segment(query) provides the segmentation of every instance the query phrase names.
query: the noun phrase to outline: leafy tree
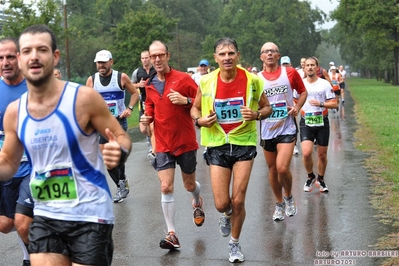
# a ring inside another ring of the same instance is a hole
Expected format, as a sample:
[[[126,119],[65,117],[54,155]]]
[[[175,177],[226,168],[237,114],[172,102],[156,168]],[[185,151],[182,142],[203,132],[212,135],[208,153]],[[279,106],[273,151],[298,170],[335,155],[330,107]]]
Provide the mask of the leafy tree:
[[[149,0],[148,2],[153,4],[164,11],[167,17],[178,19],[178,24],[173,31],[170,32],[172,39],[167,43],[170,49],[171,55],[170,64],[176,68],[184,71],[188,67],[197,66],[200,59],[205,58],[209,60],[212,58],[212,51],[203,50],[202,44],[206,37],[212,30],[218,22],[223,6],[221,0],[205,0],[199,1],[189,0]]]
[[[279,47],[281,55],[289,55],[293,62],[299,62],[300,57],[313,55],[317,46],[321,41],[320,33],[316,31],[315,24],[324,22],[325,14],[319,10],[312,10],[309,3],[296,0],[284,0],[280,1],[266,0],[235,0],[224,6],[224,10],[220,18],[217,30],[211,34],[221,37],[228,36],[236,39],[240,47],[242,62],[243,66],[250,65],[260,66],[259,53],[262,45],[266,42],[270,41],[276,43]]]
[[[141,64],[140,59],[140,55],[143,50],[148,50],[150,44],[156,39],[166,42],[173,38],[173,37],[170,33],[174,30],[177,20],[166,17],[162,10],[150,4],[149,4],[144,7],[136,11],[131,11],[125,15],[122,22],[118,23],[117,27],[113,31],[115,38],[113,48],[113,55],[116,59],[114,64],[116,69],[126,72],[132,72],[135,68]]]
[[[47,0],[31,1],[33,2],[25,4],[23,0],[9,0],[9,7],[3,12],[7,15],[5,23],[3,27],[3,36],[18,37],[21,32],[27,27],[36,24],[44,24],[49,26],[54,32],[58,38],[62,39],[64,32],[61,25],[62,20],[62,16],[60,14],[60,7],[57,1]],[[2,2],[5,3],[6,1]]]
[[[331,16],[338,21],[336,28],[336,32],[338,39],[336,43],[340,45],[343,57],[348,59],[349,62],[357,68],[361,69],[363,75],[370,77],[381,75],[381,68],[385,72],[384,76],[389,77],[389,73],[393,73],[393,84],[399,85],[399,36],[398,31],[399,27],[399,23],[397,19],[399,12],[398,0],[387,0],[382,2],[377,0],[346,0],[340,2],[339,7],[333,12]]]

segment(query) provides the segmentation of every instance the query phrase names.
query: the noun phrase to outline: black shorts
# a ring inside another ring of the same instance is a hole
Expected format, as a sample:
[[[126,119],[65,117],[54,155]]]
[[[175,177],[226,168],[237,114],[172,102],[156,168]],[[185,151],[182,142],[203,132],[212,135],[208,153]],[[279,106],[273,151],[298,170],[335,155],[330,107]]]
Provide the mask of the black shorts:
[[[340,89],[345,89],[345,82],[341,82],[343,83],[340,83]]]
[[[324,146],[328,146],[329,141],[330,129],[328,116],[323,117],[324,125],[325,126],[313,127],[307,126],[306,127],[304,118],[301,118],[300,123],[300,134],[301,142],[307,140],[314,141],[316,138],[317,145]]]
[[[126,132],[128,127],[127,119],[125,118],[115,118],[117,119],[119,123]],[[99,135],[99,144],[103,144],[108,143],[108,140],[104,137],[101,135]]]
[[[232,169],[234,164],[239,161],[244,161],[251,160],[256,157],[257,153],[256,150],[256,146],[241,146],[230,144],[225,144],[218,147],[207,147],[206,157],[207,161],[210,165],[215,165],[220,166],[226,168]]]
[[[44,253],[48,252],[62,254],[68,256],[72,262],[80,264],[106,266],[111,265],[114,247],[113,246],[112,234],[113,224],[102,224],[94,223],[56,220],[40,216],[35,216],[30,226],[29,235],[29,244],[28,248],[30,253]]]
[[[18,178],[14,177],[7,181],[4,181],[0,182],[0,214],[9,218],[14,219],[15,213],[16,204],[19,196],[19,191],[20,185],[23,179],[24,178]]]
[[[293,134],[291,135],[281,135],[275,138],[266,140],[261,140],[260,145],[262,147],[267,151],[270,152],[276,152],[277,150],[277,144],[282,143],[289,143],[296,142],[297,138],[297,134]]]
[[[339,90],[335,90],[333,91],[336,96],[340,96],[341,95],[341,91]]]
[[[178,156],[174,156],[169,153],[167,153],[157,152],[156,155],[155,159],[151,161],[151,162],[156,171],[164,170],[176,167],[176,163],[180,165],[181,171],[186,174],[191,174],[195,172],[196,168],[197,161],[196,158],[197,154],[197,150],[192,150],[194,151],[189,151],[182,154]]]

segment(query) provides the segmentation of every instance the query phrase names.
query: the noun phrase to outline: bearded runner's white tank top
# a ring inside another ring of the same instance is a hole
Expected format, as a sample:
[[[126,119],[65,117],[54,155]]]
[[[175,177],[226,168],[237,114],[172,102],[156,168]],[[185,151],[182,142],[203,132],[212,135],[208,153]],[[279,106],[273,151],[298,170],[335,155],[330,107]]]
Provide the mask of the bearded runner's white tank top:
[[[25,148],[28,158],[32,165],[30,188],[35,202],[34,215],[43,216],[58,220],[79,221],[113,224],[114,218],[111,194],[107,183],[102,156],[99,149],[97,132],[88,135],[83,132],[76,120],[75,107],[76,99],[80,84],[68,82],[65,87],[58,104],[54,111],[42,119],[36,119],[30,116],[27,109],[27,100],[28,92],[21,96],[18,118],[18,135]]]
[[[118,117],[121,115],[126,108],[125,105],[125,90],[119,87],[118,82],[118,71],[112,70],[111,79],[108,85],[104,86],[101,84],[99,72],[95,73],[93,88],[101,94],[107,104],[110,111],[113,116]]]

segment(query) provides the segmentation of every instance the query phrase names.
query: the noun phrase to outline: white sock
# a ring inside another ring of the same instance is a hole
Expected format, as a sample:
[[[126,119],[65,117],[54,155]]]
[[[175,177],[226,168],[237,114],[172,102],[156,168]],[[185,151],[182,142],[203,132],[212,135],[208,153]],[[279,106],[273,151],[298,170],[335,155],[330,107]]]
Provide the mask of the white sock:
[[[232,237],[231,236],[230,243],[235,243],[239,242],[239,239],[237,239]]]
[[[169,232],[173,231],[174,233],[175,231],[175,214],[176,210],[175,205],[173,194],[174,193],[170,193],[168,194],[162,194],[161,198],[162,206],[163,211],[165,220],[167,225],[168,231]]]
[[[199,182],[197,180],[196,183],[196,187],[194,191],[192,193],[191,191],[194,201],[194,205],[198,206],[200,203],[200,192],[201,186]]]
[[[18,237],[18,241],[20,245],[23,252],[24,259],[22,260],[30,260],[29,254],[27,249],[26,245],[18,234],[17,233]]]

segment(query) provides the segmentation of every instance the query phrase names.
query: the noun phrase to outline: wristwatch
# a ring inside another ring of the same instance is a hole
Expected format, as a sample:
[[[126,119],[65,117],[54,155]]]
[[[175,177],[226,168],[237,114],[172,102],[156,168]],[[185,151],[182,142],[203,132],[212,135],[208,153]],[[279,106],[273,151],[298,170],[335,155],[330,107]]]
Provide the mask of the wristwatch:
[[[198,122],[198,120],[201,118],[196,118],[194,121],[196,122],[194,123],[197,128],[201,128],[201,126]]]
[[[188,97],[187,98],[187,102],[186,106],[190,105],[192,103],[192,99]]]
[[[129,108],[132,112],[134,107],[135,106],[128,106],[128,110]]]
[[[324,107],[324,102],[320,102],[319,108],[320,107]]]
[[[258,110],[257,112],[257,116],[256,120],[261,120],[262,116],[262,115]]]
[[[121,146],[120,145],[120,150],[121,152],[119,164],[122,164],[126,162],[127,158],[128,157],[130,152],[128,152],[130,151],[126,149]]]

